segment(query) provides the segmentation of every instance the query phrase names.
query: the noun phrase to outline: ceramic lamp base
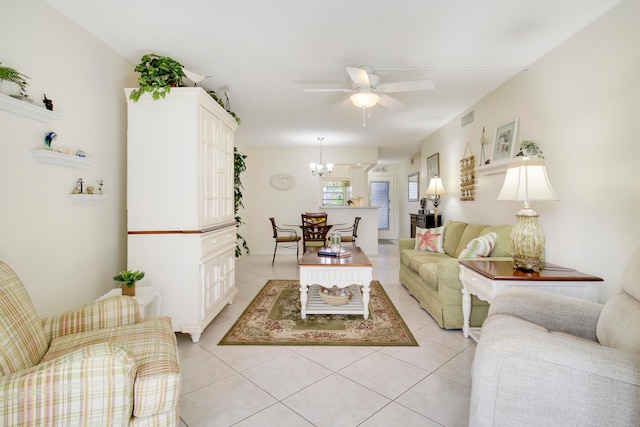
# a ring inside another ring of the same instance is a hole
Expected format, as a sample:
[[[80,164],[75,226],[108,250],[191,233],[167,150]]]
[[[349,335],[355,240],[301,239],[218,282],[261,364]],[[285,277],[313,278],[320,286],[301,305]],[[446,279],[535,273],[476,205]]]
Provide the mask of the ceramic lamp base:
[[[538,214],[530,208],[526,208],[516,213],[517,221],[510,234],[511,240],[511,247],[513,252],[514,268],[522,270],[539,272],[541,268],[541,256],[543,252],[545,239],[543,233],[538,224],[537,220]]]

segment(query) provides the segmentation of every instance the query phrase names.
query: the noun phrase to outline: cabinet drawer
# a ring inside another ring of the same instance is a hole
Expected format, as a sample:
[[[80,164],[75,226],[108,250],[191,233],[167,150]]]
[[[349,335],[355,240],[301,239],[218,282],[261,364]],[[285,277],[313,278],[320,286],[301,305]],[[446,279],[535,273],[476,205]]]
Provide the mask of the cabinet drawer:
[[[203,235],[201,243],[201,257],[204,259],[235,246],[236,238],[236,230],[235,225],[221,230],[212,231]]]

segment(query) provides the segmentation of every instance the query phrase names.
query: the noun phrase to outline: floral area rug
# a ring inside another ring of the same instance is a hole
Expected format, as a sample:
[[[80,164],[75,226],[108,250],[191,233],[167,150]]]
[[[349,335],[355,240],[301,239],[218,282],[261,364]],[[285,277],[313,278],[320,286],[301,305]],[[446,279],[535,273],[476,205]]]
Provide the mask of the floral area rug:
[[[409,329],[378,281],[373,281],[370,286],[369,318],[365,321],[362,315],[317,314],[309,314],[304,321],[300,316],[300,299],[299,282],[292,280],[269,280],[252,302],[219,343],[221,345],[308,345],[373,346],[419,346]]]

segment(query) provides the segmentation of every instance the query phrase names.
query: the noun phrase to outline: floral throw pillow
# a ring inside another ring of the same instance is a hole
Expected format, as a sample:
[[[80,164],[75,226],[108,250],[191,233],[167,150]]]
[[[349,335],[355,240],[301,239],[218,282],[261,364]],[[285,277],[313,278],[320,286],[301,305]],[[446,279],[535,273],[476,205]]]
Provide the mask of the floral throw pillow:
[[[479,258],[488,257],[494,249],[497,238],[497,233],[491,232],[474,239],[470,241],[462,251],[458,257],[459,259],[466,258]]]
[[[444,226],[435,228],[425,229],[417,227],[416,232],[415,250],[435,252],[440,253],[444,253],[443,242]]]

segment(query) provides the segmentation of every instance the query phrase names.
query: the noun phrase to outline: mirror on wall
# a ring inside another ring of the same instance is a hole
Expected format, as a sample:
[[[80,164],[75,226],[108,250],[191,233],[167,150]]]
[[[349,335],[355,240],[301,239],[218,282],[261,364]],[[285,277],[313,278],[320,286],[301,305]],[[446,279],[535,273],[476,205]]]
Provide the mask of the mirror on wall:
[[[413,202],[418,201],[419,195],[419,172],[415,172],[408,176],[408,201]]]

